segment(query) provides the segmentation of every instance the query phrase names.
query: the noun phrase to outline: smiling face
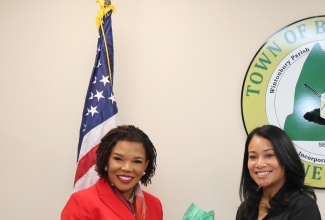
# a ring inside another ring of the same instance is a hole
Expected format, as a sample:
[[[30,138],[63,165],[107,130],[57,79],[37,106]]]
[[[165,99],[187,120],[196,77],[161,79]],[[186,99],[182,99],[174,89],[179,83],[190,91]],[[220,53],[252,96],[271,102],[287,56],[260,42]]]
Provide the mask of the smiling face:
[[[272,145],[270,141],[260,136],[254,135],[250,142],[248,146],[248,164],[247,164],[249,172],[251,176],[256,183],[258,185],[263,188],[263,193],[269,193],[272,197],[280,189],[285,182],[285,172],[284,168],[280,165],[276,156]]]
[[[107,165],[108,169],[108,176],[114,186],[128,199],[130,199],[133,189],[140,180],[149,162],[146,159],[146,154],[144,146],[141,143],[125,141],[118,141],[112,149]]]

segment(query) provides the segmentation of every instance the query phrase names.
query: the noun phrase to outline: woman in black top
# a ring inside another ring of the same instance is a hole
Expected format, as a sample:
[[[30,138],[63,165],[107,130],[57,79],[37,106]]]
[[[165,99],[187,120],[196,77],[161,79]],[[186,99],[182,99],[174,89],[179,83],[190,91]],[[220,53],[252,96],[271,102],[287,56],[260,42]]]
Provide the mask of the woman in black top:
[[[305,174],[304,169],[296,150],[291,140],[283,130],[273,125],[265,125],[255,129],[248,135],[245,146],[242,174],[240,186],[240,196],[242,203],[237,211],[236,220],[321,220],[321,216],[316,201],[316,196],[312,187],[304,185]]]

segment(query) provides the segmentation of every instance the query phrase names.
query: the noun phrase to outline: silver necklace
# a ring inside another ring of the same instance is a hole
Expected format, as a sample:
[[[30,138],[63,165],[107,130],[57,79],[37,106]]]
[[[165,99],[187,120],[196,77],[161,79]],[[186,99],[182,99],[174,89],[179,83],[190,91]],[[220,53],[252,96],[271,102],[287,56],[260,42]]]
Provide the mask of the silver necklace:
[[[134,199],[135,194],[135,190],[133,189],[131,197],[129,200],[132,204]]]

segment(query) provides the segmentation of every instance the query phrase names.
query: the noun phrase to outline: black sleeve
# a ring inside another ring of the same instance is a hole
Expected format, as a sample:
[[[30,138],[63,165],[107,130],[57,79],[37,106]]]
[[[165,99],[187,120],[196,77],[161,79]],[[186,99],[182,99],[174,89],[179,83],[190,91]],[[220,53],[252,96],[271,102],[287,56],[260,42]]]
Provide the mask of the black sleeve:
[[[321,220],[321,217],[319,209],[316,203],[316,202],[313,201],[307,202],[307,204],[301,201],[302,202],[298,202],[294,209],[292,211],[290,215],[290,220]]]
[[[242,216],[243,214],[243,203],[242,203],[237,210],[236,217],[236,219],[234,220],[243,220]]]
[[[257,219],[256,212],[253,211],[255,210],[248,209],[247,204],[248,203],[245,202],[241,203],[241,204],[237,210],[236,216],[236,220],[247,220],[254,219],[256,217]]]

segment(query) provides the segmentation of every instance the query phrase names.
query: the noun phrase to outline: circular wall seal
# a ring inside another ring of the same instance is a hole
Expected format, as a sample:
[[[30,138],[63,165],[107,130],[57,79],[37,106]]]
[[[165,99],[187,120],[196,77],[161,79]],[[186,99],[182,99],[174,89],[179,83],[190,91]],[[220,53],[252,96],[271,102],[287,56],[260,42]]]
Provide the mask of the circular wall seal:
[[[241,98],[241,105],[242,117],[246,132],[247,134],[256,127],[266,124],[272,124],[281,128],[290,136],[303,163],[306,177],[305,184],[318,188],[325,188],[325,16],[316,16],[297,21],[283,28],[270,37],[267,41],[258,51],[249,65],[243,84]]]

